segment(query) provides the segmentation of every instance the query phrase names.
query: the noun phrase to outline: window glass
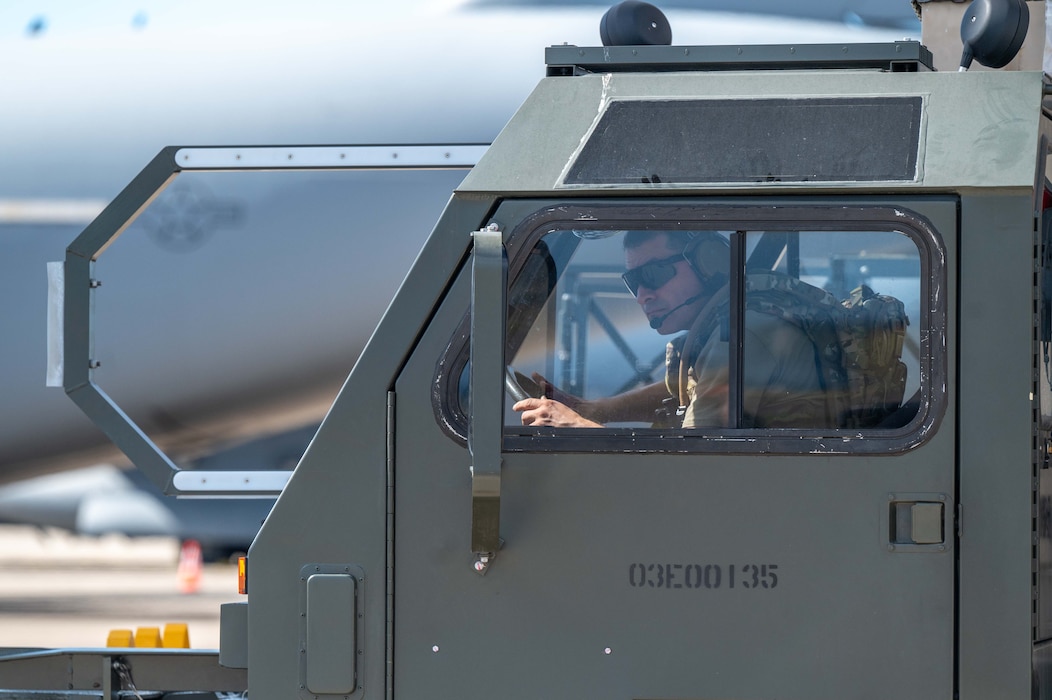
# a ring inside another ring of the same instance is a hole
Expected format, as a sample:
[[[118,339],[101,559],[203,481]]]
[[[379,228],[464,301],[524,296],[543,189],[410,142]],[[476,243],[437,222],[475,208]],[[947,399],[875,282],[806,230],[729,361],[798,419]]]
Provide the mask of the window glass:
[[[510,375],[504,422],[511,429],[598,427],[671,430],[775,429],[808,430],[901,428],[916,415],[921,363],[922,257],[915,238],[896,230],[727,230],[667,227],[591,230],[551,227],[537,240],[509,292],[508,358]],[[536,398],[522,402],[520,390]]]

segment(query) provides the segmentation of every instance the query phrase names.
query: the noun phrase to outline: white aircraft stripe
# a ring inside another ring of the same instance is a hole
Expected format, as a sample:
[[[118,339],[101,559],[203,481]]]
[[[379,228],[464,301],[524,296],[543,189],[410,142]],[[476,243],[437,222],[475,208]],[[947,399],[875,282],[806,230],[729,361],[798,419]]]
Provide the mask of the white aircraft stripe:
[[[9,224],[58,224],[85,225],[94,220],[107,204],[106,200],[88,199],[41,198],[27,198],[25,199],[0,199],[0,225]]]

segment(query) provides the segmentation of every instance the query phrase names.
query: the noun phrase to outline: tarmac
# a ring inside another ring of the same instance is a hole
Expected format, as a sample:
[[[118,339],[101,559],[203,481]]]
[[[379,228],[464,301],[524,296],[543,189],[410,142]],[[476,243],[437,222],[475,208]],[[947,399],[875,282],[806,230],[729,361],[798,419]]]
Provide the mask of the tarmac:
[[[204,564],[198,577],[189,579],[194,592],[182,592],[184,580],[178,575],[179,542],[168,538],[82,537],[61,531],[41,531],[31,527],[0,525],[0,647],[84,648],[105,646],[111,630],[162,627],[168,623],[187,623],[191,648],[218,649],[220,604],[247,600],[237,592],[237,567],[233,564]]]

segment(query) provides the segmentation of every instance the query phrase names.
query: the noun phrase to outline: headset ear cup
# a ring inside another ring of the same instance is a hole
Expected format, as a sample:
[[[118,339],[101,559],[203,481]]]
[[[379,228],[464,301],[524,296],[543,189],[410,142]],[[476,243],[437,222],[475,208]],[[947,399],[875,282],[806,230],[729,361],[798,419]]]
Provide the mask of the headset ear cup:
[[[728,240],[717,233],[711,232],[702,232],[693,237],[684,249],[683,255],[705,288],[710,292],[723,286],[729,280],[730,270],[730,248]]]

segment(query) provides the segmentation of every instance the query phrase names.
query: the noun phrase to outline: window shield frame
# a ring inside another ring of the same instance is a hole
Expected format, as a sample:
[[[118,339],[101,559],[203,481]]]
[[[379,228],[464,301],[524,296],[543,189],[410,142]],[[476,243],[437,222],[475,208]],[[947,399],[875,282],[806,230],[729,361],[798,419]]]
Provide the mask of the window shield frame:
[[[611,427],[584,429],[504,425],[504,452],[643,452],[777,454],[893,454],[907,451],[927,441],[936,430],[945,412],[947,362],[946,253],[939,234],[927,217],[910,208],[884,203],[799,202],[748,204],[698,201],[576,202],[548,204],[534,200],[534,205],[504,237],[509,259],[509,306],[530,250],[548,233],[575,228],[615,231],[636,228],[761,232],[824,231],[895,232],[907,236],[916,245],[920,264],[920,318],[909,320],[918,326],[918,408],[915,416],[900,428],[634,428]],[[466,314],[437,364],[431,399],[437,421],[450,438],[465,443],[468,417],[460,402],[459,378],[466,373],[469,328]],[[506,358],[514,355],[506,345]],[[518,209],[528,202],[516,201]]]

